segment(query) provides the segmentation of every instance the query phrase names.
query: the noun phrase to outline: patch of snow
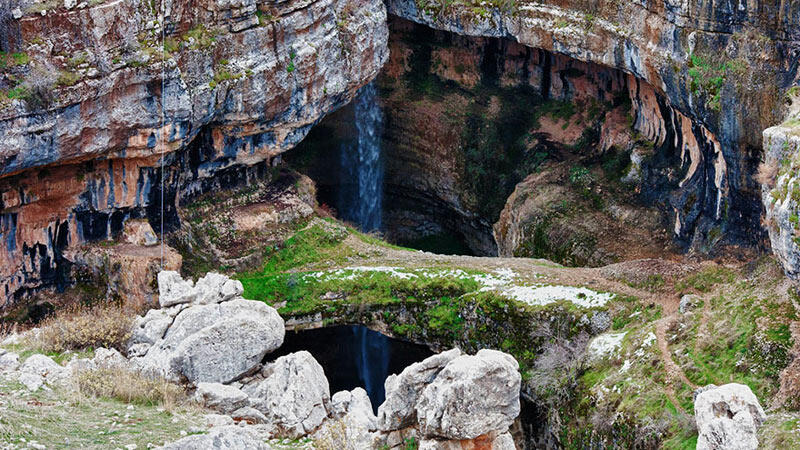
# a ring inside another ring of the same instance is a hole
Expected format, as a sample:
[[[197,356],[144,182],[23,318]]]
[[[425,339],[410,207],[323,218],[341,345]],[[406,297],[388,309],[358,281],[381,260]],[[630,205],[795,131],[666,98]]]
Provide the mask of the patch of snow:
[[[606,293],[600,293],[586,288],[580,287],[552,285],[540,285],[536,286],[513,286],[501,292],[517,300],[525,302],[532,305],[544,305],[555,302],[559,300],[566,300],[582,307],[592,307],[603,306],[614,297],[614,294]]]
[[[620,348],[622,341],[627,333],[628,332],[621,332],[617,333],[607,333],[599,335],[591,341],[588,347],[588,351],[590,355],[597,358],[601,358],[612,354]]]
[[[406,269],[388,266],[355,266],[334,270],[308,273],[303,275],[304,278],[311,278],[319,281],[340,280],[350,280],[367,273],[384,273],[399,279],[410,279],[422,277],[431,278],[454,278],[474,281],[480,285],[479,292],[495,291],[512,299],[534,305],[546,305],[561,300],[567,300],[579,306],[588,308],[606,305],[608,301],[614,298],[614,294],[597,292],[587,288],[579,287],[541,284],[531,286],[514,284],[517,274],[509,268],[500,268],[491,273],[469,273],[460,269]]]
[[[626,359],[620,369],[621,372],[624,373],[628,371],[630,369],[631,365],[630,361]]]
[[[643,346],[648,347],[653,345],[653,344],[656,340],[656,335],[652,332],[650,332],[645,338],[643,342]]]

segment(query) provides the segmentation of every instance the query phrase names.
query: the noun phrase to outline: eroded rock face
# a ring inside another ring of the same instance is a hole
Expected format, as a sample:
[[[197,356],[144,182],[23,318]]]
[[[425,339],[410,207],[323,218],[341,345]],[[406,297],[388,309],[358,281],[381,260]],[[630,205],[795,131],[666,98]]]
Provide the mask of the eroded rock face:
[[[711,384],[695,397],[694,412],[699,435],[697,445],[697,450],[749,450],[758,448],[757,430],[766,419],[766,415],[758,400],[748,386],[732,383],[717,387]]]
[[[42,285],[64,285],[63,272],[69,263],[64,250],[85,242],[118,236],[128,219],[160,217],[163,193],[167,232],[176,226],[175,206],[179,198],[218,186],[221,177],[262,176],[272,159],[301,140],[315,121],[349,101],[359,88],[374,78],[388,55],[385,6],[379,1],[317,1],[270,4],[249,0],[237,3],[170,1],[165,4],[167,55],[162,56],[160,2],[119,0],[70,10],[58,6],[41,15],[25,13],[12,23],[11,47],[26,54],[29,62],[0,72],[0,89],[5,93],[16,79],[29,94],[26,100],[0,101],[0,235],[0,292],[6,302]]]
[[[175,273],[159,273],[161,291],[171,299],[189,300],[189,303],[179,303],[165,309],[151,311],[136,320],[128,351],[134,364],[143,371],[160,375],[172,380],[180,381],[185,380],[192,384],[204,382],[215,383],[228,383],[249,374],[258,369],[264,356],[281,345],[285,333],[283,320],[274,309],[261,302],[246,300],[235,294],[230,300],[223,300],[232,292],[241,292],[241,284],[217,274],[208,275],[194,284],[183,280]],[[216,302],[207,304],[198,303],[210,298]]]
[[[518,362],[509,355],[499,351],[483,349],[473,356],[463,355],[449,362],[430,384],[425,387],[416,405],[417,418],[422,435],[458,440],[472,439],[491,432],[507,430],[520,412],[519,392],[521,381]]]
[[[797,54],[791,41],[797,40],[800,6],[785,7],[780,14],[764,13],[766,5],[730,7],[724,5],[621,2],[601,5],[560,1],[534,2],[525,1],[504,7],[475,9],[454,5],[443,8],[406,0],[388,1],[389,13],[438,29],[469,36],[508,38],[533,52],[547,50],[581,61],[618,69],[630,76],[628,83],[632,105],[633,129],[660,147],[667,145],[677,163],[666,181],[644,180],[644,185],[659,188],[665,181],[670,184],[657,201],[669,213],[668,227],[680,244],[707,251],[721,241],[755,245],[763,240],[755,172],[762,130],[781,120],[783,93],[797,81]],[[451,79],[469,81],[469,72],[462,69],[474,65],[469,50],[454,57],[436,59],[440,67],[462,67]],[[643,155],[636,153],[633,162],[638,165]],[[480,57],[488,67],[498,67]],[[503,48],[492,49],[493,56]],[[775,3],[767,8],[781,8]]]
[[[456,348],[432,356],[422,361],[411,365],[405,369],[398,375],[390,375],[385,382],[386,401],[378,407],[378,427],[383,431],[399,430],[411,426],[417,422],[416,404],[425,386],[432,382],[448,363],[461,355],[461,351]]]
[[[765,222],[773,252],[783,267],[786,274],[793,278],[800,277],[800,224],[797,219],[800,211],[800,192],[797,187],[800,182],[796,171],[800,164],[800,120],[791,118],[781,125],[768,128],[763,132],[764,146],[764,162],[760,168],[759,177],[762,188],[762,201],[765,211]]]
[[[272,363],[267,365],[253,379],[244,381],[242,389],[249,397],[250,405],[266,416],[268,422],[278,429],[277,435],[293,438],[304,436],[316,430],[327,417],[330,400],[330,388],[322,368],[309,352],[301,351],[278,358]]]
[[[517,361],[509,355],[499,351],[483,349],[474,355],[463,355],[457,348],[430,357],[405,369],[399,376],[391,376],[386,382],[386,400],[378,409],[378,426],[381,442],[391,448],[398,448],[411,435],[420,443],[420,448],[435,449],[473,449],[484,448],[511,449],[515,447],[508,430],[520,411],[520,392],[521,378]]]

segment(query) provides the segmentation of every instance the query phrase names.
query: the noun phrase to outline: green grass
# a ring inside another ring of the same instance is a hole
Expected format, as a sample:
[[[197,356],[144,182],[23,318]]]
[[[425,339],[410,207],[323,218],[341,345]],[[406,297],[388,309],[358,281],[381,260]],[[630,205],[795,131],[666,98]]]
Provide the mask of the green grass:
[[[724,267],[715,266],[713,267],[706,267],[699,272],[689,276],[675,284],[675,290],[680,293],[687,293],[693,290],[704,293],[708,292],[715,286],[719,284],[733,282],[736,273],[732,270]]]
[[[90,398],[59,388],[49,391],[41,390],[32,394],[18,383],[0,377],[0,390],[4,395],[0,397],[0,442],[25,446],[25,442],[35,441],[49,448],[114,448],[129,444],[135,444],[140,448],[148,448],[148,444],[159,446],[181,438],[181,432],[202,423],[201,412],[195,409],[180,407],[166,410],[155,406],[136,406],[129,410],[126,403],[114,400]]]

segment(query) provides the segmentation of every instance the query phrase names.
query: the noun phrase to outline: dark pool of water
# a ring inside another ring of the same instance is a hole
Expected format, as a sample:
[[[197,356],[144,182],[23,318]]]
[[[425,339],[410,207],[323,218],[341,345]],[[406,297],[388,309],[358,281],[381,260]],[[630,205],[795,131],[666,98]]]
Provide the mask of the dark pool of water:
[[[394,339],[360,325],[358,326],[336,326],[296,332],[287,332],[283,346],[266,358],[271,361],[279,357],[302,350],[310,352],[323,368],[330,385],[330,393],[362,387],[366,390],[375,412],[385,398],[384,381],[391,374],[398,374],[407,366],[431,356],[433,352],[425,346],[398,339]]]

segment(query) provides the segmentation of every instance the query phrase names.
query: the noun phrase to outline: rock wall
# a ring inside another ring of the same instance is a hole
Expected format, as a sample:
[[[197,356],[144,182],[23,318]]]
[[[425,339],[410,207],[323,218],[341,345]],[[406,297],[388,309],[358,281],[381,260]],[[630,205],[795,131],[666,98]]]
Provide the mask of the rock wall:
[[[0,309],[41,285],[60,286],[67,284],[65,250],[85,242],[117,236],[127,219],[145,217],[159,230],[163,194],[166,230],[178,227],[176,203],[206,191],[267,176],[270,159],[298,143],[319,118],[347,103],[360,87],[374,78],[388,56],[385,6],[380,2],[326,0],[270,3],[247,0],[231,2],[141,1],[118,0],[74,6],[22,5],[3,43],[15,51],[0,71],[0,234]],[[166,24],[159,24],[160,8],[166,10]]]
[[[504,38],[459,36],[391,17],[390,24],[390,57],[379,79],[386,122],[385,133],[387,211],[384,220],[391,234],[434,234],[437,226],[462,235],[475,253],[513,255],[529,236],[522,231],[528,219],[524,217],[511,218],[516,207],[505,202],[529,173],[568,171],[572,165],[607,163],[612,151],[630,154],[632,171],[626,179],[635,202],[658,208],[664,216],[634,225],[651,231],[650,241],[665,228],[680,247],[707,251],[720,242],[754,245],[761,239],[759,220],[761,212],[755,191],[742,190],[741,184],[754,168],[744,174],[727,162],[719,138],[706,126],[681,111],[663,91],[625,71],[530,47]],[[611,203],[624,201],[608,188],[596,195]],[[569,186],[568,176],[557,178],[554,183]],[[664,248],[660,241],[654,255]],[[593,258],[598,264],[609,258]],[[531,196],[519,194],[519,201]]]
[[[764,147],[764,161],[759,170],[758,179],[762,188],[762,202],[766,211],[765,220],[765,227],[768,231],[773,252],[783,267],[786,274],[793,278],[800,276],[800,221],[797,216],[800,211],[800,127],[800,89],[794,89],[787,97],[787,101],[790,105],[790,112],[786,120],[781,124],[767,129],[763,131]]]
[[[676,153],[688,167],[677,190],[670,198],[675,233],[682,242],[700,244],[716,236],[727,235],[734,241],[753,243],[762,240],[758,187],[754,177],[761,147],[761,130],[780,121],[784,91],[797,80],[800,5],[773,2],[739,3],[684,2],[679,4],[668,2],[495,2],[471,4],[393,0],[388,2],[389,13],[460,35],[503,37],[514,40],[527,47],[547,50],[579,60],[619,69],[630,76],[628,86],[637,111],[636,129],[660,143],[673,141]]]

